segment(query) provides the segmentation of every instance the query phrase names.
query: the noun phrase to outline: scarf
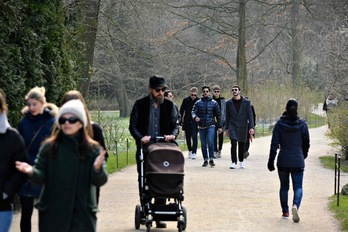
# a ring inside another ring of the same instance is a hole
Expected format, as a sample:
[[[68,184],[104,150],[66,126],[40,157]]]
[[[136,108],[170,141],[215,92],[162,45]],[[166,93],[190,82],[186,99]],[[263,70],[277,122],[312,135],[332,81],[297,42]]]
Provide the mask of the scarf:
[[[8,121],[6,112],[4,112],[0,114],[0,132],[1,134],[5,134],[7,130],[10,126],[10,125]]]

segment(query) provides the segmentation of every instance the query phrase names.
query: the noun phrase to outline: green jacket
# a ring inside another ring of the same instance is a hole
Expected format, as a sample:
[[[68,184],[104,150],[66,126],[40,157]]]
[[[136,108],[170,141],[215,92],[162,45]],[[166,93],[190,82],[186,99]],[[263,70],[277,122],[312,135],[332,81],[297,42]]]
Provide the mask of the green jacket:
[[[93,164],[99,153],[99,149],[95,147],[89,152],[85,161],[80,161],[78,155],[78,136],[73,138],[64,135],[58,143],[56,154],[54,158],[48,155],[46,145],[41,146],[38,156],[35,162],[34,171],[30,181],[36,184],[42,184],[43,188],[38,202],[35,206],[39,211],[39,232],[66,232],[79,231],[88,232],[96,231],[96,214],[97,210],[96,191],[96,187],[100,187],[107,182],[107,174],[103,166],[101,173],[95,173]]]

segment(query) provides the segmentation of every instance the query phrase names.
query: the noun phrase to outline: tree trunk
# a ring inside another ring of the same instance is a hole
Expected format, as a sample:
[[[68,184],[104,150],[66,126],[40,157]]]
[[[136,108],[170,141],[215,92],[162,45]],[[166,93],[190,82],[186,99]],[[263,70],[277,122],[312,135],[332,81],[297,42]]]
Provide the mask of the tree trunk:
[[[292,2],[291,19],[292,17],[291,26],[291,42],[292,64],[292,76],[293,90],[295,91],[301,84],[302,80],[301,73],[302,52],[301,32],[299,24],[300,24],[299,19],[300,21],[299,12],[299,0],[293,0]]]
[[[82,0],[79,4],[83,10],[83,20],[82,20],[84,31],[81,38],[85,45],[84,52],[83,61],[83,67],[81,70],[82,78],[80,82],[79,88],[82,94],[86,98],[88,98],[90,86],[92,72],[95,43],[98,25],[98,20],[100,5],[100,0]]]
[[[239,5],[239,28],[238,32],[239,36],[238,44],[237,61],[237,82],[243,91],[243,95],[248,95],[247,71],[246,54],[246,31],[245,24],[246,0],[240,0]]]

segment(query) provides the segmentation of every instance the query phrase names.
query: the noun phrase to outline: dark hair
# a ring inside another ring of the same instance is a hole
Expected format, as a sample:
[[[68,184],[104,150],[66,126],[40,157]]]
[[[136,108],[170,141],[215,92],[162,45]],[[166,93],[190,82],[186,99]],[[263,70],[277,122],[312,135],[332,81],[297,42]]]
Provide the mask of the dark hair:
[[[234,85],[233,84],[232,89],[234,88],[238,88],[240,92],[241,88],[240,89],[239,85]]]
[[[286,110],[288,113],[291,120],[297,120],[298,118],[298,111],[297,113],[298,105],[298,101],[296,99],[292,98],[288,99],[286,106]]]
[[[203,86],[202,88],[202,92],[204,89],[208,89],[210,93],[210,87],[208,86]]]
[[[172,92],[171,90],[165,90],[164,95],[164,97],[168,97],[169,93],[173,93]]]

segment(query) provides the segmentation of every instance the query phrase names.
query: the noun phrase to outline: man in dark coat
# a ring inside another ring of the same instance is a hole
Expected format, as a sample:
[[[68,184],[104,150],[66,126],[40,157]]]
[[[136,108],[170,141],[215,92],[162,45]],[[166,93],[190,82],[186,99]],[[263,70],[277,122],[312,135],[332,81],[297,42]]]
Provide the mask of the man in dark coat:
[[[249,138],[249,134],[254,134],[254,122],[251,107],[250,101],[240,95],[241,91],[240,87],[237,85],[233,85],[232,90],[233,98],[226,102],[226,136],[230,137],[231,143],[231,158],[232,162],[229,169],[235,169],[237,164],[237,143],[238,145],[238,157],[240,164],[240,168],[245,168],[244,155],[244,151],[245,143]]]
[[[180,125],[182,125],[182,130],[185,131],[185,135],[187,147],[189,152],[188,157],[190,159],[196,159],[197,147],[198,140],[197,135],[198,133],[197,124],[192,118],[192,114],[191,114],[193,106],[199,99],[197,94],[198,90],[197,87],[192,87],[190,90],[190,96],[184,98],[180,107],[180,111],[181,119]]]
[[[143,148],[144,161],[146,162],[147,154],[147,147],[151,144],[152,140],[150,139],[160,136],[164,136],[165,141],[174,141],[178,134],[178,129],[177,122],[178,114],[172,101],[164,98],[164,93],[167,87],[167,86],[163,77],[154,76],[149,79],[149,95],[136,101],[131,112],[130,119],[129,129],[136,142],[137,148],[136,156],[138,176],[139,190],[140,199],[142,202],[141,169],[141,148]],[[156,222],[158,228],[165,228],[166,224],[162,222]],[[156,204],[164,204],[165,202],[158,200],[157,199]],[[146,166],[144,162],[144,167]]]

